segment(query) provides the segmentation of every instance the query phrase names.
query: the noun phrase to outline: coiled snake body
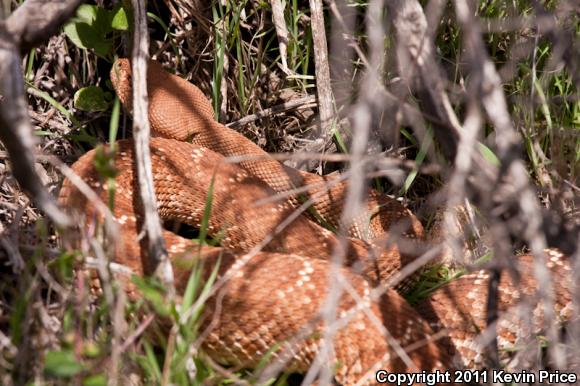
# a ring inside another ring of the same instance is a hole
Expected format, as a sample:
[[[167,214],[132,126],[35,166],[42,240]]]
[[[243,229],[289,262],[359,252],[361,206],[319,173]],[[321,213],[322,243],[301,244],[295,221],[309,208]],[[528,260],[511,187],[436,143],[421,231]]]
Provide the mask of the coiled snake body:
[[[367,213],[361,214],[361,219],[371,218],[368,227],[358,220],[347,229],[353,238],[342,244],[334,234],[304,216],[299,216],[283,228],[278,228],[302,201],[294,196],[287,200],[271,200],[275,194],[310,185],[304,192],[313,202],[314,209],[331,226],[338,228],[346,191],[344,182],[298,171],[266,157],[266,153],[244,137],[214,121],[210,102],[195,86],[163,70],[159,64],[151,61],[148,74],[149,116],[156,137],[150,140],[155,189],[161,218],[200,227],[209,192],[213,194],[208,234],[220,238],[220,247],[201,247],[207,275],[219,261],[219,275],[232,274],[224,288],[205,305],[206,327],[210,330],[203,347],[217,362],[254,368],[268,352],[272,359],[282,361],[286,370],[304,372],[311,366],[321,347],[323,334],[331,327],[336,328],[332,342],[336,383],[347,385],[374,383],[374,370],[383,369],[392,372],[412,372],[442,370],[465,366],[472,367],[484,364],[484,358],[474,338],[486,327],[485,310],[488,278],[484,271],[467,275],[438,290],[415,310],[394,289],[388,289],[377,301],[371,297],[372,285],[383,282],[417,256],[393,244],[376,256],[368,241],[387,234],[393,224],[404,225],[401,235],[410,244],[425,237],[422,226],[412,213],[395,201],[372,191],[369,196]],[[116,144],[115,165],[117,170],[114,214],[121,227],[120,244],[115,253],[116,261],[141,274],[141,247],[138,238],[141,218],[135,180],[132,141],[123,139]],[[508,310],[525,295],[532,295],[537,286],[531,271],[532,257],[519,257],[523,274],[519,285],[515,286],[509,278],[503,278],[500,288],[500,310],[505,316],[498,325],[500,347],[514,345],[519,338],[520,324]],[[339,269],[345,290],[337,306],[337,326],[325,326],[319,314],[329,290],[330,258],[335,248],[343,246],[348,267]],[[165,230],[164,235],[175,270],[178,289],[182,291],[188,280],[191,257],[199,248],[191,241]],[[551,251],[548,256],[552,269],[561,279],[556,282],[556,311],[565,318],[571,314],[569,265],[561,254]],[[82,214],[87,222],[97,214],[95,206],[67,179],[61,191],[60,202]],[[89,151],[73,165],[73,170],[106,199],[107,188],[94,165],[95,151]],[[115,63],[111,77],[117,93],[127,108],[131,109],[131,69],[128,61],[122,59]],[[227,156],[255,156],[236,164],[225,162]],[[245,261],[240,257],[262,243],[262,251]],[[436,331],[447,328],[444,339],[437,340]],[[534,312],[541,327],[543,317],[537,308]]]

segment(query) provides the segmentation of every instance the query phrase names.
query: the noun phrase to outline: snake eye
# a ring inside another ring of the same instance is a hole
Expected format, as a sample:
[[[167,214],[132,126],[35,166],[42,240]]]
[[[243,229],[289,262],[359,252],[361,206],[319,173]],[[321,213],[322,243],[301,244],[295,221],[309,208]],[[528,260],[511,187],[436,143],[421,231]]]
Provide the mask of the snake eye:
[[[120,73],[121,67],[119,62],[114,62],[113,65],[111,76],[114,72],[115,78],[118,78]]]

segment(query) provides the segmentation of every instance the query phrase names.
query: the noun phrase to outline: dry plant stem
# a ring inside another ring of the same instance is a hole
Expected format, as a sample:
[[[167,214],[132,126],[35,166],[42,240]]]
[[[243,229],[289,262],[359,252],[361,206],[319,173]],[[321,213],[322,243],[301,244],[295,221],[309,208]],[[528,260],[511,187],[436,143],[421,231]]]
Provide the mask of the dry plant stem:
[[[513,186],[511,190],[513,197],[507,198],[518,203],[520,212],[521,221],[524,226],[524,238],[528,243],[535,257],[534,262],[534,271],[539,283],[538,292],[543,305],[544,316],[549,324],[548,337],[551,342],[550,351],[557,367],[563,367],[563,354],[557,343],[559,341],[553,309],[553,289],[549,272],[545,264],[544,248],[546,247],[546,240],[541,228],[542,224],[541,209],[529,184],[525,167],[521,160],[517,158],[519,144],[521,139],[512,125],[500,79],[484,47],[478,22],[474,17],[474,9],[471,2],[455,1],[455,6],[457,18],[462,28],[464,43],[474,77],[474,81],[478,81],[478,94],[481,98],[483,107],[489,119],[497,131],[497,145],[498,155],[502,162],[502,171]]]
[[[387,3],[397,34],[397,55],[399,71],[404,81],[412,88],[417,89],[425,105],[426,112],[435,118],[434,127],[444,151],[450,159],[454,159],[460,132],[460,124],[454,112],[450,101],[445,89],[445,85],[434,54],[434,47],[431,39],[427,34],[427,21],[422,8],[417,0],[394,0]]]
[[[133,274],[136,274],[132,269],[124,265],[117,263],[109,262],[107,268],[110,272],[118,276],[123,276],[130,279]],[[95,270],[100,269],[100,262],[96,257],[87,256],[85,259],[85,263],[84,265],[85,269],[90,269]]]
[[[105,238],[111,243],[107,246],[113,249],[117,247],[119,231],[118,226],[109,207],[103,202],[95,191],[70,168],[55,157],[51,157],[47,160],[52,163],[64,176],[74,184],[77,189],[91,201],[104,220]],[[111,267],[111,263],[107,262],[106,255],[101,246],[96,240],[92,239],[87,241],[91,246],[96,258],[87,257],[84,263],[88,266],[93,266],[99,273],[102,288],[103,288],[106,300],[112,308],[121,300],[114,294],[111,284],[111,273],[116,272]],[[114,319],[113,312],[110,319]],[[115,325],[116,329],[121,325]]]
[[[127,325],[125,318],[126,298],[124,291],[118,291],[118,295],[114,304],[112,323],[114,327],[113,330],[113,335],[111,345],[111,354],[108,378],[109,377],[108,386],[114,386],[118,384],[119,374],[121,359],[121,355],[123,351],[122,347],[122,337],[126,335]]]
[[[118,230],[118,226],[110,209],[100,198],[98,194],[79,176],[68,166],[54,156],[47,157],[47,162],[50,162],[54,167],[58,168],[61,174],[72,182],[77,189],[90,200],[103,218],[105,218],[105,228],[107,232],[107,236],[115,238],[119,234]],[[114,239],[112,240],[115,242],[118,240]]]
[[[365,211],[365,189],[364,156],[369,138],[372,112],[370,108],[377,93],[375,85],[381,83],[377,72],[382,65],[384,32],[380,18],[383,7],[383,0],[375,0],[370,2],[367,12],[367,31],[369,38],[371,55],[370,62],[362,87],[362,92],[353,114],[353,141],[351,149],[350,172],[347,196],[341,219],[344,228],[340,234],[344,235],[345,231],[359,214]],[[312,382],[318,370],[319,364],[323,363],[322,370],[320,374],[320,385],[328,385],[332,378],[332,369],[327,365],[334,362],[332,356],[334,336],[337,332],[336,323],[337,317],[336,313],[339,300],[345,288],[345,281],[340,272],[344,259],[345,245],[333,252],[331,269],[329,273],[329,293],[321,311],[326,327],[324,331],[323,342],[314,364],[305,377],[304,384]],[[398,353],[405,362],[412,367],[412,362],[402,349]],[[393,340],[386,331],[387,340]],[[396,342],[388,342],[397,348]],[[340,242],[344,242],[343,236]]]
[[[548,67],[549,71],[555,68],[557,62],[563,61],[568,69],[568,71],[577,90],[580,90],[580,42],[575,31],[576,31],[578,8],[577,2],[573,1],[561,1],[556,4],[556,8],[554,14],[549,13],[546,9],[544,4],[536,0],[532,2],[534,8],[537,15],[533,21],[536,21],[538,30],[544,32],[546,36],[554,46],[553,53],[549,59],[551,63]],[[538,23],[538,18],[544,23]]]
[[[428,36],[426,32],[433,31],[434,27],[429,30],[426,22],[426,18],[420,5],[416,0],[395,0],[387,3],[397,32],[397,51],[399,70],[403,79],[413,88],[417,89],[424,106],[425,116],[433,123],[434,133],[448,159],[455,159],[458,141],[460,137],[459,122],[453,110],[445,89],[445,83],[441,75],[437,59],[434,55],[433,36]],[[511,165],[511,159],[518,155],[517,147],[510,147],[519,141],[516,131],[502,130],[502,127],[511,127],[503,93],[500,101],[494,94],[496,89],[502,94],[500,81],[493,65],[487,60],[488,65],[481,65],[482,61],[475,61],[474,69],[484,71],[483,80],[493,75],[496,79],[483,85],[483,90],[489,90],[489,98],[497,100],[502,103],[501,107],[492,103],[486,103],[491,108],[486,113],[498,130],[499,145],[511,149],[504,153],[508,157],[504,160],[501,156],[502,165]],[[468,181],[473,201],[480,206],[486,206],[483,202],[491,196],[483,192],[492,192],[496,196],[500,172],[483,158],[482,154],[476,153],[474,156],[479,167],[473,170],[474,175]],[[547,237],[550,246],[559,248],[565,253],[574,253],[577,246],[576,235],[580,229],[577,225],[565,224],[543,212],[542,228]],[[515,235],[522,232],[511,226],[511,234]],[[483,48],[481,59],[488,58],[487,53]],[[479,47],[473,47],[480,53],[479,49],[484,47],[481,43]],[[473,22],[474,13],[468,15]],[[476,39],[480,39],[480,35],[475,34]],[[521,170],[520,165],[515,168]]]
[[[349,184],[342,222],[344,224],[348,224],[367,207],[365,200],[365,168],[364,157],[369,139],[371,130],[372,105],[380,93],[380,87],[376,86],[382,84],[380,73],[384,65],[384,47],[383,43],[385,34],[381,16],[383,13],[385,4],[383,0],[371,0],[369,4],[366,16],[366,28],[369,41],[369,65],[366,70],[367,72],[362,84],[360,99],[354,109],[353,124],[354,135],[351,150],[351,157]],[[406,364],[409,368],[413,368],[413,362],[401,346],[379,322],[379,327],[397,354]]]
[[[65,227],[70,225],[70,220],[57,206],[53,198],[44,187],[34,168],[34,152],[35,142],[32,132],[32,128],[29,120],[23,86],[24,82],[20,68],[21,59],[19,52],[24,51],[55,33],[77,8],[81,1],[77,0],[67,1],[52,1],[28,0],[22,5],[4,22],[0,26],[0,92],[2,99],[0,106],[0,137],[11,157],[15,176],[22,188],[32,199],[58,226]]]
[[[472,155],[477,153],[476,141],[482,122],[481,112],[475,98],[476,93],[470,93],[469,105],[466,119],[461,134],[454,166],[455,170],[448,185],[448,195],[447,206],[444,219],[447,229],[452,229],[453,225],[457,221],[455,208],[462,203],[463,199],[466,195],[464,188],[467,179],[471,171],[473,158]],[[498,303],[498,287],[501,274],[501,270],[496,268],[492,268],[490,274],[490,279],[488,288],[487,305],[487,330],[490,336],[489,342],[486,346],[487,354],[491,367],[495,369],[500,368],[497,335]],[[459,248],[460,251],[464,248]]]
[[[228,95],[228,91],[227,80],[225,76],[221,76],[220,93],[221,100],[219,116],[221,122],[225,121],[227,116]],[[229,55],[224,54],[223,61],[223,70],[222,74],[227,74],[229,69]],[[220,22],[224,31],[224,41],[226,35],[227,37],[226,25],[224,22]]]
[[[0,45],[0,91],[2,98],[0,105],[0,137],[10,156],[14,175],[23,189],[42,210],[59,226],[67,226],[71,223],[68,218],[57,206],[54,199],[44,187],[40,178],[36,173],[34,165],[35,161],[33,154],[36,141],[32,134],[32,128],[28,116],[23,86],[24,82],[20,69],[20,57],[16,48],[4,40]]]
[[[165,357],[163,365],[161,380],[161,385],[165,386],[170,384],[171,368],[171,359],[173,356],[175,349],[176,340],[179,332],[178,329],[178,325],[174,324],[171,330],[167,340],[167,344],[165,352]]]
[[[329,370],[328,363],[333,363],[333,339],[338,329],[331,325],[336,325],[336,310],[339,300],[342,295],[344,280],[340,272],[345,256],[345,230],[355,216],[363,210],[361,205],[360,211],[356,212],[356,199],[362,199],[362,197],[357,197],[359,188],[364,187],[364,176],[362,182],[360,180],[364,166],[359,155],[357,160],[353,160],[351,156],[351,169],[332,183],[348,178],[350,183],[344,210],[342,215],[340,235],[340,243],[333,252],[331,268],[329,272],[329,293],[321,310],[321,314],[327,326],[325,330],[321,347],[311,367],[305,377],[303,383],[305,385],[312,384],[321,371],[319,385],[328,384],[331,380],[332,374]],[[320,195],[315,195],[305,202],[292,213],[297,216],[307,210]],[[366,146],[367,135],[362,134],[358,144]],[[354,175],[354,171],[359,171],[358,175]],[[356,162],[356,168],[352,166]],[[363,112],[362,118],[366,117]]]
[[[420,165],[415,161],[411,160],[407,160],[386,156],[378,158],[376,154],[363,156],[362,160],[368,165],[377,169],[377,172],[366,173],[366,180],[382,176],[389,175],[388,170],[406,172],[417,171],[421,174],[430,175],[442,174],[442,166],[436,164]],[[245,156],[231,156],[226,158],[227,162],[238,163],[245,161],[250,161],[266,159],[274,159],[280,161],[291,160],[314,160],[328,162],[349,162],[352,157],[348,154],[342,154],[332,153],[334,154],[306,153],[301,152],[296,154],[288,153],[270,153],[266,156],[259,155]],[[308,191],[307,187],[294,189],[291,194],[283,193],[288,197],[301,191]],[[325,184],[312,184],[308,186],[314,187],[321,186]]]
[[[315,61],[315,69],[320,121],[319,130],[313,134],[314,141],[304,150],[323,150],[325,142],[330,136],[330,125],[334,116],[332,94],[330,79],[330,71],[328,63],[328,51],[321,0],[310,0],[311,20]],[[333,342],[336,331],[325,328],[321,347],[311,367],[304,378],[303,384],[311,384],[320,372],[320,384],[324,386],[329,384],[332,378],[332,369],[327,365],[334,362],[333,354],[334,348]],[[321,311],[326,326],[332,324],[336,319],[337,306],[343,290],[338,277],[340,273],[339,271],[344,259],[345,248],[343,247],[333,252],[331,269],[329,273],[329,293]],[[349,189],[346,206],[351,198]],[[345,237],[341,237],[341,245]]]
[[[266,382],[270,381],[270,379],[267,379],[263,382],[258,381],[257,383],[251,383],[241,378],[233,371],[229,369],[222,366],[216,362],[209,356],[204,356],[203,358],[211,367],[214,370],[225,378],[229,381],[233,381],[234,384],[242,386],[260,385]]]
[[[155,315],[151,314],[145,317],[145,318],[131,334],[125,340],[120,348],[120,353],[126,352],[138,339],[145,331],[153,321],[155,319]]]
[[[97,264],[97,271],[99,275],[100,283],[106,301],[110,307],[111,320],[114,320],[114,310],[116,303],[115,292],[114,294],[112,283],[113,277],[109,268],[105,252],[101,244],[95,237],[88,241],[91,248],[95,255]]]
[[[7,32],[13,39],[14,44],[23,52],[27,51],[36,45],[44,41],[49,37],[56,33],[61,26],[70,18],[77,8],[82,2],[82,0],[27,0],[18,8],[13,13],[6,21],[5,27]]]
[[[0,19],[5,19],[9,14],[10,16],[11,8],[11,1],[6,0],[2,0],[0,3]]]
[[[397,274],[388,279],[387,281],[372,289],[370,298],[374,301],[379,301],[386,291],[394,287],[408,277],[414,272],[435,259],[441,253],[441,246],[436,246],[405,267]],[[355,316],[359,311],[364,310],[366,306],[362,302],[358,302],[357,305],[346,311],[345,315],[338,319],[331,325],[328,328],[335,330],[342,328],[352,321]],[[397,356],[403,359],[408,364],[412,362],[406,353],[415,349],[407,347],[402,347],[381,324],[381,330],[395,351]],[[432,339],[436,340],[444,337],[445,330],[442,331],[432,336]],[[358,383],[363,385],[365,380],[373,376],[374,372],[364,376]]]
[[[399,47],[399,60],[404,59],[403,64],[408,63],[411,58],[412,65],[399,65],[403,74],[410,69],[417,69],[419,77],[423,84],[424,91],[422,94],[427,101],[428,112],[432,112],[439,122],[435,122],[436,134],[448,156],[455,158],[456,144],[459,138],[457,120],[453,112],[450,108],[449,100],[443,89],[443,83],[433,55],[431,41],[425,38],[425,17],[417,1],[394,2],[389,3],[394,13],[394,23],[398,33]],[[501,93],[498,80],[496,89],[501,95],[501,101],[496,94],[493,98],[502,104],[486,103],[493,111],[487,111],[488,116],[492,118],[494,124],[504,128],[511,125],[505,104],[505,99]],[[476,179],[469,182],[475,187],[481,187],[485,191],[490,191],[490,186],[494,186],[499,172],[487,166],[478,171]],[[498,77],[488,59],[484,71],[489,72],[482,75],[482,79],[486,79],[491,75],[490,70]],[[502,130],[507,135],[505,139],[507,143],[514,145],[514,132]],[[481,68],[481,60],[474,60],[474,68]],[[473,16],[472,12],[466,26],[473,26]],[[494,85],[488,85],[487,90],[494,90]],[[408,74],[405,78],[409,79],[412,74]],[[519,153],[511,151],[512,156]],[[480,165],[488,164],[484,161]],[[500,128],[497,132],[503,132]],[[503,152],[507,155],[511,152]],[[475,36],[479,40],[479,35]]]
[[[352,63],[354,50],[350,41],[346,41],[346,37],[350,37],[354,35],[355,18],[356,14],[350,11],[345,1],[341,0],[337,2],[333,0],[327,1],[331,16],[330,52],[333,53],[330,59],[331,73],[334,80],[333,85],[333,94],[336,102],[348,100],[350,96],[350,86],[353,72]]]
[[[139,184],[139,194],[143,206],[144,216],[143,222],[147,247],[147,255],[142,257],[145,274],[157,276],[165,286],[168,295],[171,299],[175,294],[173,271],[168,257],[162,233],[161,223],[157,211],[157,205],[154,191],[149,142],[150,134],[148,114],[147,79],[146,81],[149,40],[147,28],[145,4],[138,0],[132,0],[135,22],[135,29],[133,37],[132,62],[133,84],[133,131],[134,135],[136,167]]]
[[[273,18],[273,22],[275,27],[278,40],[280,56],[284,73],[285,72],[288,73],[287,56],[288,32],[284,17],[284,8],[280,0],[272,0],[271,5]]]
[[[35,265],[40,275],[43,279],[50,287],[50,289],[54,291],[59,295],[61,299],[68,299],[70,295],[70,290],[60,285],[51,275],[45,263],[43,262],[35,261]]]
[[[279,113],[286,112],[292,110],[304,108],[308,108],[312,107],[312,104],[316,102],[316,97],[311,95],[292,100],[263,110],[257,113],[246,116],[236,121],[227,124],[224,126],[231,128],[238,128],[253,122],[260,119],[274,115]]]
[[[378,83],[372,86],[377,88],[380,93],[376,96],[381,99],[375,100],[375,105],[384,105],[387,110],[393,112],[392,115],[395,119],[395,124],[391,125],[393,129],[400,125],[411,126],[420,138],[424,138],[427,132],[425,123],[422,112],[415,107],[408,103],[400,96],[396,96],[386,89],[382,83]],[[363,50],[353,37],[354,14],[343,8],[338,8],[344,3],[338,3],[331,1],[329,5],[335,24],[345,32],[341,33],[333,33],[333,43],[335,48],[331,52],[336,52],[342,50],[340,44],[347,44],[346,50],[348,55],[352,48],[365,67],[369,68],[370,64]],[[345,83],[349,82],[352,71],[344,68],[344,63],[351,57],[347,55],[345,59],[340,61],[336,59],[337,64],[333,64],[333,73],[345,73]],[[334,93],[336,100],[346,100],[348,95],[345,90],[341,90],[337,87]],[[397,130],[393,130],[394,132],[389,135],[391,143],[396,143],[399,134]],[[435,159],[435,154],[432,148],[428,150],[431,158]],[[376,138],[371,138],[369,142],[376,141]],[[371,134],[376,137],[375,133]]]
[[[330,127],[334,114],[333,102],[330,78],[330,71],[328,61],[328,52],[323,13],[322,6],[322,0],[310,0],[311,18],[311,24],[313,39],[313,48],[315,60],[316,87],[317,91],[320,120],[320,129],[315,133],[313,133],[314,144],[319,150],[323,148],[326,141],[330,136]]]
[[[443,0],[432,0],[427,3],[425,12],[427,23],[427,33],[431,41],[434,41],[436,34],[440,24],[439,24],[447,3],[447,1]]]
[[[406,126],[411,126],[413,130],[420,138],[424,138],[427,132],[427,127],[423,116],[429,116],[412,105],[404,101],[404,99],[396,96],[384,87],[383,83],[378,83],[372,86],[376,87],[379,92],[378,98],[381,98],[378,104],[383,104],[397,114],[402,114],[402,118],[400,124]],[[341,2],[329,1],[329,7],[333,17],[333,21],[344,31],[343,35],[349,36],[353,35],[354,16],[351,11],[350,14],[340,5],[345,5]],[[340,43],[348,45],[344,49],[352,48],[365,67],[369,68],[370,64],[363,50],[354,38],[347,39],[346,43],[341,35],[337,40],[336,44],[332,50],[334,52],[341,50]],[[350,69],[343,69],[343,65],[348,57],[337,65],[333,65],[333,72],[351,74]],[[334,91],[335,100],[346,100],[347,93],[343,90],[338,89]],[[432,159],[435,159],[435,154],[431,148],[428,153]],[[335,42],[335,37],[340,33],[333,33],[333,45]],[[437,117],[430,116],[432,121],[438,121]],[[400,33],[404,35],[408,31],[401,29]],[[408,30],[414,30],[409,25]],[[350,80],[350,75],[345,78]]]
[[[26,265],[24,260],[19,250],[17,245],[8,238],[4,236],[0,236],[0,245],[4,248],[8,255],[10,260],[10,264],[12,267],[12,271],[16,274],[20,274],[23,270]],[[0,234],[4,233],[2,227],[0,227]],[[44,276],[40,269],[41,276]],[[59,289],[56,291],[60,293]]]

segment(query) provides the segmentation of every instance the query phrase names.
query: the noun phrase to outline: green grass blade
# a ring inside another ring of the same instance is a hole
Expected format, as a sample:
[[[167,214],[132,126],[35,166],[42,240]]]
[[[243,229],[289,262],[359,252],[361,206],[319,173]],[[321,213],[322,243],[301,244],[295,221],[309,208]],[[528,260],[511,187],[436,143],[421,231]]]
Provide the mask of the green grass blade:
[[[409,190],[416,178],[418,174],[418,168],[422,165],[427,153],[429,149],[433,143],[433,133],[430,127],[427,132],[423,142],[415,159],[416,167],[409,174],[405,180],[402,190],[402,195],[407,194]]]

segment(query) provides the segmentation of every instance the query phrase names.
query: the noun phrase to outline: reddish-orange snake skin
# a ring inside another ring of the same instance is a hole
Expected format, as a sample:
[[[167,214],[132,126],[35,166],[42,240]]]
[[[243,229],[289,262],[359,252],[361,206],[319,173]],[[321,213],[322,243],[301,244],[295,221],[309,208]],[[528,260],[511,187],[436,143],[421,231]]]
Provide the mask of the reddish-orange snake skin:
[[[330,260],[338,239],[336,235],[302,215],[292,222],[245,264],[241,264],[241,256],[266,239],[295,210],[298,200],[266,200],[281,192],[287,192],[297,187],[315,184],[306,194],[317,199],[315,209],[331,226],[338,227],[346,190],[342,181],[326,192],[323,183],[332,179],[292,169],[266,156],[265,152],[240,134],[215,121],[210,103],[197,87],[165,71],[157,62],[150,62],[148,68],[149,117],[155,138],[150,139],[155,190],[162,219],[199,227],[213,179],[213,199],[208,233],[221,239],[220,247],[202,247],[207,276],[221,255],[219,275],[234,271],[220,295],[221,303],[217,308],[216,298],[210,298],[205,307],[205,321],[215,320],[203,345],[204,350],[218,363],[253,368],[277,343],[271,361],[289,355],[285,371],[304,372],[309,369],[321,346],[325,328],[318,316],[329,289]],[[403,238],[411,242],[425,238],[423,228],[414,215],[395,200],[370,191],[367,214],[372,214],[368,232],[363,232],[357,221],[350,229],[351,239],[347,240],[346,266],[339,271],[349,290],[343,293],[337,308],[337,318],[355,315],[335,333],[333,343],[335,381],[341,385],[375,384],[375,371],[381,369],[391,372],[416,372],[485,366],[485,357],[475,338],[486,328],[486,303],[489,278],[485,271],[470,273],[436,291],[415,309],[395,290],[389,289],[376,302],[370,295],[373,285],[386,280],[416,257],[413,253],[401,253],[395,244],[382,252],[375,260],[368,243],[360,238],[366,233],[370,239],[387,234],[393,224],[407,223]],[[120,227],[120,244],[116,250],[115,260],[141,274],[141,247],[136,240],[141,219],[135,181],[132,140],[120,140],[117,147],[114,163],[117,169],[114,214]],[[532,312],[534,325],[523,328],[518,306],[522,299],[534,296],[537,286],[532,270],[533,257],[525,255],[517,257],[521,274],[519,285],[514,285],[508,274],[503,275],[499,289],[499,307],[498,342],[500,349],[514,347],[522,339],[540,330],[543,324],[541,309],[537,305],[523,315],[529,321]],[[564,255],[550,249],[546,254],[548,265],[555,278],[555,312],[560,319],[572,316],[570,266]],[[164,235],[174,267],[178,291],[183,291],[188,279],[191,256],[198,253],[198,245],[166,230]],[[65,180],[60,196],[61,204],[80,214],[86,224],[99,217],[96,208],[69,180]],[[95,151],[91,150],[73,165],[74,171],[106,200],[108,188],[94,166]],[[110,77],[123,104],[131,110],[131,65],[126,59],[119,59],[114,66]],[[225,157],[242,155],[262,156],[236,164],[226,162]],[[312,332],[293,340],[310,323]],[[444,327],[446,332],[436,335]]]

